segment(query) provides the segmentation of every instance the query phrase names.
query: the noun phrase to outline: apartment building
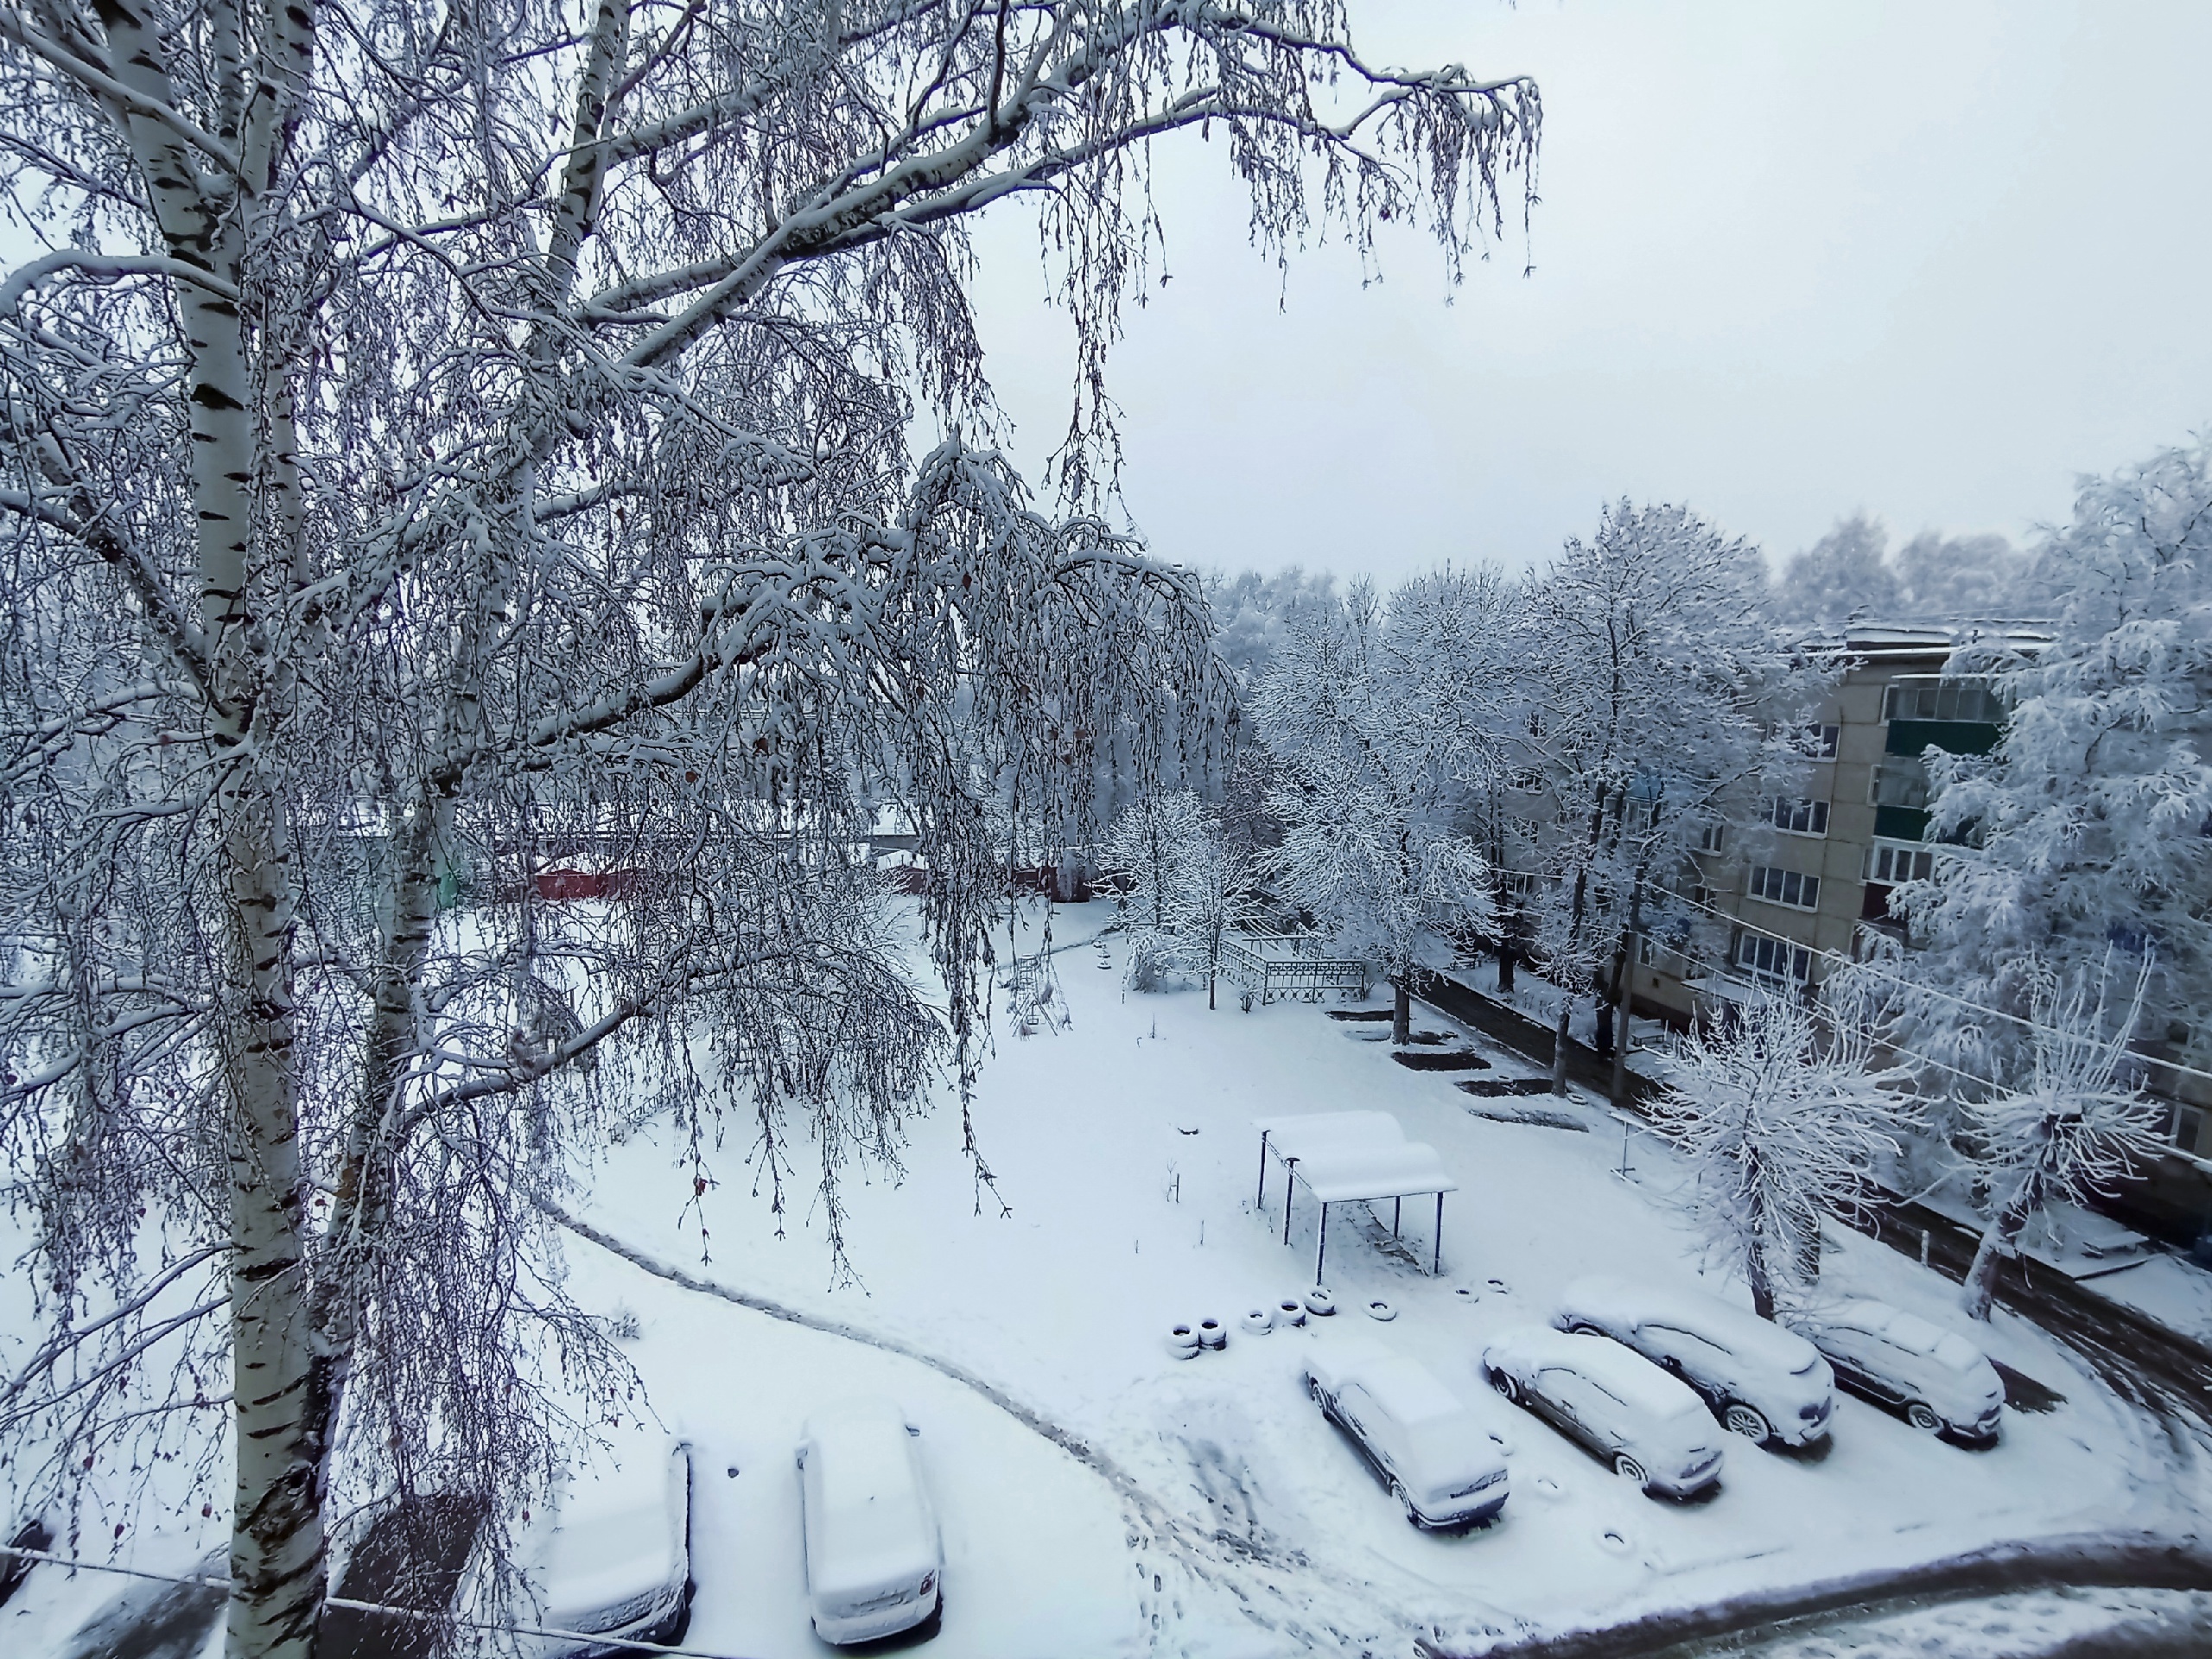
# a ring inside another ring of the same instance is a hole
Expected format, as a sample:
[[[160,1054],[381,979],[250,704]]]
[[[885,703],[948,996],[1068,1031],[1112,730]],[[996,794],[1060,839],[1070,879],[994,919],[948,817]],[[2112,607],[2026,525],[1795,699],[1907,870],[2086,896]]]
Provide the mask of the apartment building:
[[[1929,782],[1921,755],[1930,746],[1952,753],[1986,753],[1996,745],[2003,715],[1993,692],[1976,681],[1942,678],[1942,669],[1960,645],[1985,639],[2031,652],[2048,636],[2007,624],[1855,627],[1827,642],[1846,658],[1847,668],[1804,737],[1809,765],[1798,795],[1765,800],[1752,821],[1711,825],[1697,856],[1699,877],[1684,896],[1688,910],[1727,928],[1722,961],[1681,956],[1649,939],[1641,946],[1632,991],[1638,1012],[1678,1025],[1755,985],[1808,987],[1817,983],[1834,960],[1858,955],[1866,930],[1895,931],[1886,904],[1896,886],[1927,874]]]
[[[1944,679],[1941,671],[1960,645],[1979,639],[2031,654],[2049,636],[2018,624],[1854,627],[1834,641],[1848,664],[1806,740],[1813,760],[1799,798],[1766,801],[1754,822],[1715,825],[1707,833],[1685,907],[1726,929],[1721,961],[1682,957],[1649,939],[1641,944],[1632,989],[1637,1013],[1680,1026],[1758,985],[1813,987],[1839,959],[1858,955],[1869,932],[1904,933],[1887,909],[1894,887],[1929,874],[1928,747],[1952,753],[1989,753],[2000,737],[2005,712],[1992,690],[1971,679]],[[2176,1154],[2133,1183],[2115,1209],[2138,1224],[2183,1242],[2212,1228],[2212,1086],[2161,1061],[2172,1058],[2146,1046],[2144,1083],[2169,1103],[2168,1136]]]

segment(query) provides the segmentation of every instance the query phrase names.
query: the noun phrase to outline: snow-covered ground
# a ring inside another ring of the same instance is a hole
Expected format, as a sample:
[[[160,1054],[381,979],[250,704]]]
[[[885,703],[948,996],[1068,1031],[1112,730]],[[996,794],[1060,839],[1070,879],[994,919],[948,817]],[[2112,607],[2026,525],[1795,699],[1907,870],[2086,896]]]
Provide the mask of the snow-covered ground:
[[[976,1186],[951,1104],[918,1123],[902,1179],[850,1186],[847,1239],[858,1282],[836,1282],[819,1216],[799,1205],[779,1239],[734,1124],[699,1206],[673,1147],[644,1135],[608,1155],[582,1212],[594,1226],[684,1272],[874,1334],[985,1382],[1084,1448],[1077,1457],[967,1384],[917,1359],[688,1291],[580,1239],[572,1247],[573,1287],[588,1307],[638,1315],[632,1354],[663,1418],[696,1446],[694,1649],[766,1659],[822,1654],[804,1613],[793,1443],[814,1404],[846,1393],[891,1394],[918,1422],[945,1529],[947,1611],[932,1654],[1409,1652],[1413,1640],[1596,1625],[1630,1613],[1945,1554],[2002,1538],[2183,1525],[2200,1495],[2164,1442],[2032,1327],[2003,1314],[1982,1337],[1993,1357],[2064,1396],[2044,1414],[2009,1413],[2002,1445],[1980,1454],[1934,1441],[1856,1399],[1840,1399],[1827,1450],[1777,1456],[1732,1440],[1719,1496],[1685,1506],[1647,1498],[1482,1385],[1477,1356],[1492,1332],[1544,1315],[1567,1280],[1598,1268],[1698,1284],[1694,1242],[1662,1199],[1678,1177],[1671,1155],[1642,1132],[1624,1132],[1592,1098],[1539,1103],[1599,1131],[1585,1135],[1477,1115],[1526,1103],[1472,1099],[1310,1004],[1207,1011],[1204,990],[1124,996],[1116,943],[1103,971],[1090,945],[1056,957],[1071,1025],[1058,1033],[1000,1039],[975,1102],[979,1140],[1010,1213]],[[1497,1526],[1458,1538],[1417,1534],[1300,1388],[1302,1357],[1355,1338],[1380,1338],[1420,1357],[1484,1415],[1509,1447],[1513,1495]],[[1280,1169],[1258,1211],[1256,1116],[1351,1108],[1393,1111],[1461,1180],[1445,1209],[1442,1276],[1428,1276],[1429,1204],[1407,1204],[1405,1255],[1388,1250],[1390,1216],[1332,1219],[1327,1274],[1344,1313],[1260,1337],[1236,1329],[1237,1317],[1308,1286],[1315,1217],[1301,1199],[1285,1246]],[[1826,1273],[1837,1291],[1876,1295],[1961,1328],[1954,1286],[1867,1239],[1834,1234]],[[0,1650],[67,1628],[114,1590],[43,1568],[0,1620]],[[162,1569],[190,1563],[207,1541],[149,1528],[127,1539],[124,1560]],[[1171,1324],[1211,1316],[1231,1327],[1225,1351],[1179,1362],[1160,1342]],[[1082,938],[1107,918],[1103,905],[1058,916],[1056,937]],[[1387,1326],[1351,1310],[1377,1295],[1399,1309]],[[1471,1035],[1503,1077],[1532,1068]],[[1458,1033],[1425,1007],[1416,1023]]]

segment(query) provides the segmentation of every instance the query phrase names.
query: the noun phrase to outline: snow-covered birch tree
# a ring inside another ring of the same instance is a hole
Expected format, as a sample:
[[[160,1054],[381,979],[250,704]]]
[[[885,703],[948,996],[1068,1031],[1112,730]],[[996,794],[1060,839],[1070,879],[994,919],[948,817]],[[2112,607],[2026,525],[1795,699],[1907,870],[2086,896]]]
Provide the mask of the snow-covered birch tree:
[[[1972,1103],[1967,1118],[1979,1174],[1990,1191],[1990,1220],[1967,1275],[1961,1301],[1970,1318],[1988,1319],[1999,1272],[2028,1222],[2049,1204],[2107,1193],[2140,1163],[2158,1155],[2164,1109],[2125,1075],[2133,1062],[2127,1046],[2141,1014],[2152,969],[2139,969],[2126,1010],[2109,1008],[2110,959],[2093,972],[2078,971],[2063,977],[2048,963],[2029,963],[2033,1025],[2026,1075],[2020,1083]]]
[[[1106,732],[1127,733],[1139,772],[1219,711],[1198,589],[1091,518],[1046,517],[989,448],[949,442],[917,467],[906,447],[918,416],[973,435],[995,427],[966,297],[968,219],[1012,197],[1035,201],[1081,341],[1062,488],[1090,499],[1112,451],[1101,369],[1120,300],[1147,269],[1142,147],[1179,129],[1209,128],[1251,194],[1255,236],[1272,253],[1318,227],[1421,219],[1457,267],[1534,153],[1539,105],[1528,82],[1375,69],[1352,48],[1336,0],[745,0],[439,8],[411,0],[29,0],[0,11],[0,149],[42,253],[0,281],[0,576],[10,622],[0,664],[6,772],[0,1132],[47,1325],[0,1407],[18,1468],[229,1445],[232,1659],[313,1652],[334,1506],[426,1484],[512,1496],[573,1433],[537,1382],[605,1352],[563,1295],[534,1205],[616,1110],[664,1107],[703,1160],[732,1103],[778,1199],[806,1146],[835,1228],[842,1162],[895,1153],[905,1116],[946,1056],[963,1078],[978,1058],[979,976],[1004,882],[988,808],[1010,798],[1048,818]],[[941,1018],[906,976],[893,923],[849,850],[887,799],[919,832]],[[592,906],[542,902],[539,872],[583,857],[626,897]]]
[[[1494,919],[1491,871],[1477,842],[1460,825],[1470,794],[1488,762],[1486,701],[1500,682],[1493,651],[1503,603],[1495,575],[1445,574],[1406,584],[1384,608],[1370,584],[1357,583],[1341,605],[1307,607],[1297,615],[1255,701],[1255,724],[1282,774],[1269,806],[1286,828],[1268,861],[1279,896],[1313,916],[1326,936],[1381,966],[1395,988],[1393,1041],[1410,1040],[1410,995],[1423,932],[1447,923],[1486,929]]]
[[[1885,1085],[1894,1081],[1876,1066],[1867,1024],[1849,1007],[1816,1008],[1802,998],[1761,992],[1718,1020],[1697,1025],[1675,1045],[1664,1086],[1647,1108],[1656,1128],[1685,1154],[1689,1179],[1677,1199],[1704,1234],[1709,1249],[1745,1280],[1759,1316],[1771,1319],[1779,1296],[1803,1289],[1818,1268],[1821,1224],[1861,1211],[1872,1198],[1881,1161],[1896,1154],[1910,1103]]]
[[[1802,770],[1790,738],[1825,684],[1825,671],[1766,619],[1764,558],[1745,540],[1726,537],[1689,511],[1669,505],[1639,507],[1624,501],[1605,512],[1593,541],[1570,540],[1560,559],[1529,584],[1527,671],[1540,716],[1519,741],[1546,795],[1537,855],[1547,877],[1535,914],[1536,947],[1563,996],[1558,1018],[1554,1086],[1563,1094],[1573,1008],[1581,998],[1624,1008],[1633,939],[1660,908],[1704,825],[1716,818],[1744,817],[1757,794],[1784,791]]]

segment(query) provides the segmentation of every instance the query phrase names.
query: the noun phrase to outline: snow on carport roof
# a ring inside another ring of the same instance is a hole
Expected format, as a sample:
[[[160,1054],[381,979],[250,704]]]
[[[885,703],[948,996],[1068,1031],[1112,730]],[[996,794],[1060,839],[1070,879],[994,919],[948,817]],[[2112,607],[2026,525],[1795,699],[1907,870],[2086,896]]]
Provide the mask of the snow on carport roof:
[[[1358,1201],[1450,1192],[1460,1185],[1445,1168],[1433,1146],[1407,1141],[1395,1116],[1382,1112],[1349,1112],[1254,1120],[1254,1124],[1277,1154],[1294,1166],[1294,1176],[1324,1202]]]

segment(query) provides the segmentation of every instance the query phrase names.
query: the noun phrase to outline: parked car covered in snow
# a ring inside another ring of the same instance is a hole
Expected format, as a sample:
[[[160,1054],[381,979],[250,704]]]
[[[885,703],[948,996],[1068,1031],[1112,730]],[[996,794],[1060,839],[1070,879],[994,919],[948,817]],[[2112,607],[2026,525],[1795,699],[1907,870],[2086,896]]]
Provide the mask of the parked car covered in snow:
[[[1415,1527],[1433,1529],[1473,1526],[1495,1518],[1509,1497],[1508,1471],[1499,1446],[1465,1404],[1420,1362],[1376,1345],[1361,1344],[1321,1351],[1307,1360],[1304,1374],[1307,1391],[1325,1416],[1341,1427]]]
[[[919,1430],[889,1401],[870,1398],[839,1403],[808,1420],[797,1452],[804,1512],[803,1533],[810,1615],[817,1635],[832,1644],[857,1643],[908,1630],[939,1615],[943,1562],[940,1535],[918,1442]]]
[[[424,1612],[454,1611],[464,1617],[502,1616],[504,1621],[560,1634],[520,1637],[518,1650],[533,1659],[609,1659],[632,1650],[617,1643],[675,1643],[688,1626],[691,1592],[690,1544],[690,1460],[687,1446],[664,1433],[636,1427],[613,1432],[613,1444],[581,1459],[537,1506],[510,1545],[510,1564],[523,1581],[497,1603],[484,1502],[474,1495],[429,1493],[410,1496],[374,1515],[351,1542],[332,1593],[342,1599]],[[425,1621],[353,1608],[331,1608],[326,1614],[318,1648],[324,1659],[411,1659],[429,1650]]]
[[[1827,1357],[1843,1387],[1902,1413],[1916,1428],[1974,1444],[1992,1445],[1999,1438],[2004,1395],[2003,1382],[1985,1355],[1964,1338],[1918,1316],[1878,1300],[1853,1300],[1792,1315],[1789,1323]]]
[[[1500,1394],[1545,1419],[1611,1464],[1616,1472],[1644,1491],[1686,1497],[1718,1483],[1723,1465],[1722,1431],[1701,1398],[1688,1387],[1637,1353],[1603,1336],[1565,1333],[1534,1324],[1509,1331],[1492,1342],[1481,1356],[1484,1373]]]
[[[1711,1296],[1605,1276],[1591,1276],[1568,1285],[1551,1323],[1562,1332],[1601,1333],[1630,1348],[1695,1389],[1726,1427],[1760,1444],[1808,1445],[1827,1433],[1833,1406],[1834,1372],[1817,1350],[1804,1338]]]

